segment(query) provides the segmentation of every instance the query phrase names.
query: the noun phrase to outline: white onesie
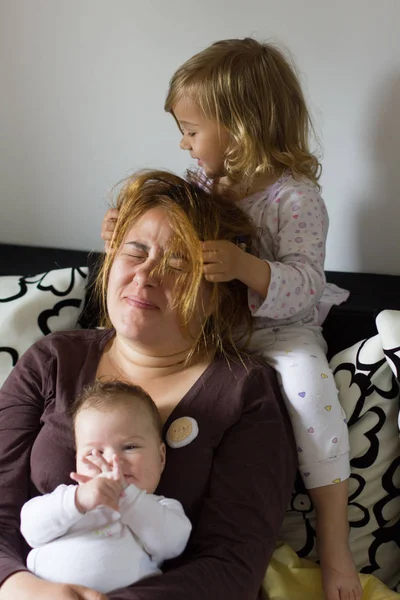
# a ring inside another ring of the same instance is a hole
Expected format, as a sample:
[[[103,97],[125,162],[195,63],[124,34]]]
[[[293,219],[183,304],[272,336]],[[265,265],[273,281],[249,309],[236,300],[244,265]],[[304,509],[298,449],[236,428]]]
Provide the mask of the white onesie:
[[[132,484],[125,489],[125,496],[120,499],[118,512],[103,505],[82,515],[75,506],[75,485],[60,485],[52,493],[33,498],[24,505],[21,512],[21,532],[33,550],[28,555],[27,566],[34,574],[49,581],[82,585],[103,593],[127,586],[144,577],[161,572],[159,568],[163,561],[178,556],[185,549],[191,530],[191,525],[179,501],[145,493]]]

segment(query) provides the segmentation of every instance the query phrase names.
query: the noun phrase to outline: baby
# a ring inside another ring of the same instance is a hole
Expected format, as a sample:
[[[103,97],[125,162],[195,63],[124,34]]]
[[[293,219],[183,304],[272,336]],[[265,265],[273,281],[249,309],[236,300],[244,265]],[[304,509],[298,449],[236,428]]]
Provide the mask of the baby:
[[[160,573],[159,567],[164,560],[176,557],[184,550],[191,531],[191,524],[178,501],[154,495],[165,465],[165,445],[162,441],[162,423],[156,406],[150,397],[142,388],[118,381],[102,383],[96,380],[71,407],[76,445],[76,471],[70,477],[80,485],[60,485],[51,493],[33,498],[24,505],[21,512],[21,532],[32,549],[27,558],[27,567],[36,575],[50,581],[83,585],[103,593],[127,586],[144,577]]]

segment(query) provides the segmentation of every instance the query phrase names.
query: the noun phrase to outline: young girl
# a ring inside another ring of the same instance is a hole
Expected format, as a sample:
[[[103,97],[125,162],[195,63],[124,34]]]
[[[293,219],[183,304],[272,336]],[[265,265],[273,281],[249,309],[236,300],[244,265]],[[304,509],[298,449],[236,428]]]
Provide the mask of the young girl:
[[[293,68],[277,47],[250,39],[220,41],[188,60],[172,77],[165,107],[174,117],[182,134],[181,146],[197,161],[203,184],[234,191],[239,206],[251,216],[259,232],[250,254],[228,241],[203,242],[204,276],[212,282],[239,279],[249,287],[249,307],[254,318],[254,330],[250,344],[251,351],[262,355],[278,371],[297,441],[300,472],[316,508],[316,532],[325,600],[360,600],[362,592],[348,542],[347,502],[348,498],[349,456],[348,434],[344,412],[339,403],[335,383],[326,358],[326,345],[318,325],[316,307],[325,287],[324,263],[328,218],[318,184],[320,164],[308,148],[308,135],[311,122],[299,81]],[[103,238],[110,241],[115,217],[115,211],[108,211],[103,224]]]

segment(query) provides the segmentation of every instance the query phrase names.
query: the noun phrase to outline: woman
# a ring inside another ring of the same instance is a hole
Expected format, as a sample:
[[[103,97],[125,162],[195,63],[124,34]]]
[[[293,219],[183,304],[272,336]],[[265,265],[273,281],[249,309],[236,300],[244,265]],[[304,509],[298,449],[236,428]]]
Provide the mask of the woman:
[[[72,399],[94,378],[123,380],[140,385],[153,397],[163,418],[168,460],[156,493],[179,499],[193,525],[193,534],[182,557],[166,565],[164,575],[146,578],[128,588],[108,594],[109,600],[204,600],[248,600],[257,598],[263,575],[272,553],[295,478],[296,456],[292,433],[273,371],[265,365],[237,354],[232,333],[247,315],[246,289],[238,282],[211,284],[202,279],[201,239],[234,239],[253,232],[247,217],[228,200],[212,198],[196,186],[168,173],[148,172],[127,180],[116,201],[119,214],[113,240],[98,280],[108,327],[103,330],[80,330],[53,334],[36,343],[21,359],[0,391],[0,600],[101,600],[106,597],[86,588],[56,584],[41,580],[23,570],[25,553],[19,532],[19,510],[30,496],[49,492],[62,483],[70,483],[69,475],[74,467],[74,442],[68,410]]]

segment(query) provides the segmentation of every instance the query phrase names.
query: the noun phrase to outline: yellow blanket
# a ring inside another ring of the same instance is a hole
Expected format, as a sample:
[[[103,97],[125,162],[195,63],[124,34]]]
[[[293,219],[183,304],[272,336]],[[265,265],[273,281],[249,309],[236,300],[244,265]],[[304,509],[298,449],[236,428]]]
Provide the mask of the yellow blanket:
[[[263,589],[270,600],[323,600],[320,572],[320,567],[311,561],[304,559],[300,559],[294,551],[286,543],[275,550],[263,582]],[[362,600],[400,600],[400,595],[390,590],[374,576],[361,574],[360,579],[363,589]]]

